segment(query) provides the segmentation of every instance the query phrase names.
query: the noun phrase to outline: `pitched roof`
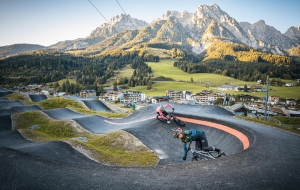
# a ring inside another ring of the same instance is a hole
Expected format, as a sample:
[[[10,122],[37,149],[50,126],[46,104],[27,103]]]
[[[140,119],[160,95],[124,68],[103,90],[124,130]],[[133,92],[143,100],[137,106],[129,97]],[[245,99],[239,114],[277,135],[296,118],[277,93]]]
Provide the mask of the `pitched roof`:
[[[230,110],[235,111],[239,109],[244,107],[245,109],[244,105],[240,104],[235,104],[233,105],[228,107]]]

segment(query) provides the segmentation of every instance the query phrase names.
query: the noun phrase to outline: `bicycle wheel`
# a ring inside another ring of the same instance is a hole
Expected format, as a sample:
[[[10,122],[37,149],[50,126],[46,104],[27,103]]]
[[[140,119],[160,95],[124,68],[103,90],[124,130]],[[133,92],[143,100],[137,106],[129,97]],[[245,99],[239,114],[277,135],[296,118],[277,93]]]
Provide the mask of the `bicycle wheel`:
[[[193,162],[194,161],[198,161],[199,156],[198,158],[198,156],[193,156],[191,160]]]
[[[181,126],[185,126],[185,123],[176,117],[174,115],[173,118],[174,122]]]
[[[216,156],[219,157],[226,156],[225,152],[224,151],[221,155],[220,153],[220,156]]]
[[[214,151],[209,151],[209,153],[208,151],[206,155],[204,155],[204,156],[210,159],[213,159],[218,158],[218,152]]]
[[[166,123],[168,121],[166,120],[159,115],[158,114],[156,118],[160,121],[164,123]]]
[[[214,159],[216,158],[212,156],[207,154],[208,155],[202,154],[201,154],[200,158],[201,156],[201,160],[207,160]]]
[[[192,158],[192,161],[202,161],[211,159],[214,159],[206,155],[198,154],[196,156],[195,154]]]

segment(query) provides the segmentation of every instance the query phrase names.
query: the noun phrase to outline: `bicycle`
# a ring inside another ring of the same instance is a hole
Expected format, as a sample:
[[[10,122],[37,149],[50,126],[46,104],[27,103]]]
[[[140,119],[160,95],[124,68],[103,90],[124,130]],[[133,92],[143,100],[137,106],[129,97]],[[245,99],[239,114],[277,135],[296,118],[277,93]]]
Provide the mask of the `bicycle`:
[[[190,146],[192,142],[189,143],[188,151],[191,151],[193,155],[191,161],[195,161],[204,160],[214,159],[218,158],[222,156],[226,156],[226,154],[224,152],[219,155],[220,154],[216,151],[211,151],[199,150],[195,150],[191,148],[190,147]]]
[[[185,126],[185,123],[181,120],[177,118],[174,114],[174,109],[172,113],[169,113],[170,117],[170,121],[172,118],[174,122],[181,126]],[[158,120],[164,123],[167,123],[167,120],[163,118],[158,114],[156,117]]]

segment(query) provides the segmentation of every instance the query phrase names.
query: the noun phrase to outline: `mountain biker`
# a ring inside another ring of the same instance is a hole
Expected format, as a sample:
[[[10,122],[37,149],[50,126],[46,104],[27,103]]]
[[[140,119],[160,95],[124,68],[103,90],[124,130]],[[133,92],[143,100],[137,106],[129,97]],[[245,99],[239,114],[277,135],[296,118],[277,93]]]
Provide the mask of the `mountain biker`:
[[[158,108],[157,106],[156,113],[159,114],[162,118],[167,120],[167,123],[170,123],[170,116],[168,112],[166,111],[165,111],[167,107],[169,107],[173,109],[174,111],[174,107],[170,104],[165,104],[167,105],[160,105]]]
[[[186,143],[194,141],[196,141],[195,148],[196,150],[213,151],[217,151],[218,153],[218,157],[222,155],[223,153],[223,151],[214,147],[210,146],[208,146],[208,143],[206,135],[204,131],[193,129],[183,131],[181,128],[179,128],[175,130],[174,129],[173,134],[174,138],[180,138],[183,144],[184,151],[184,155],[183,160],[186,160],[187,153],[188,151],[186,145]]]

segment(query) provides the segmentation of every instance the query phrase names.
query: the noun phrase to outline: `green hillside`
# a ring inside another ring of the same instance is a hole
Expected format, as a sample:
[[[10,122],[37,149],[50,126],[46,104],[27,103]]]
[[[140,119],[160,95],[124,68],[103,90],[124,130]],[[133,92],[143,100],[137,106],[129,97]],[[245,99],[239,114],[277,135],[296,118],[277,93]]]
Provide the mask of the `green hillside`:
[[[251,62],[255,63],[259,62],[270,63],[278,65],[282,65],[280,64],[287,65],[289,64],[293,61],[290,57],[267,53],[258,51],[253,48],[250,47],[245,45],[233,43],[231,42],[215,42],[207,49],[207,53],[205,58],[204,60],[212,59],[217,58],[217,59],[230,60],[236,60],[244,62]]]
[[[105,84],[106,87],[106,85],[108,86],[112,86],[114,82],[115,82],[117,78],[125,77],[130,78],[132,76],[134,69],[132,69],[130,65],[126,65],[125,67],[119,70],[115,71],[115,75],[112,77],[108,79],[107,80]]]
[[[62,79],[58,81],[58,82],[60,86],[65,82],[68,80],[70,84],[76,84],[76,79]],[[55,83],[53,82],[49,82],[51,83],[47,83],[47,85],[50,85]]]
[[[169,77],[175,80],[177,82],[154,82],[151,90],[147,90],[147,86],[138,86],[130,88],[130,90],[139,91],[144,92],[148,96],[161,96],[166,94],[166,90],[192,90],[194,94],[203,90],[212,90],[218,92],[224,92],[216,89],[222,85],[233,85],[244,86],[245,84],[250,85],[257,85],[257,82],[247,82],[225,76],[216,74],[202,73],[189,74],[173,66],[175,60],[169,59],[164,59],[157,63],[153,62],[146,62],[152,69],[153,73],[153,77],[158,77],[160,76]],[[289,87],[269,86],[269,95],[277,95],[283,98],[300,98],[300,86]],[[262,97],[267,94],[264,92],[254,92],[250,94],[254,95],[252,96]],[[245,94],[245,92],[230,91],[226,91],[226,93],[233,94]],[[288,80],[283,80],[286,82],[292,83],[296,81]],[[262,85],[264,89],[267,86]],[[191,78],[193,78],[193,82],[191,82]]]
[[[147,63],[152,69],[153,73],[153,77],[156,77],[163,76],[172,78],[177,81],[191,81],[191,77],[192,77],[194,82],[197,83],[208,83],[218,85],[222,85],[226,83],[231,84],[244,84],[245,82],[243,81],[228,77],[216,74],[206,73],[198,73],[190,74],[183,71],[178,68],[173,66],[173,62],[177,60],[169,59],[164,59],[157,63],[151,62],[147,62]],[[251,82],[250,82],[246,84],[251,84]],[[253,85],[256,82],[252,82]]]

